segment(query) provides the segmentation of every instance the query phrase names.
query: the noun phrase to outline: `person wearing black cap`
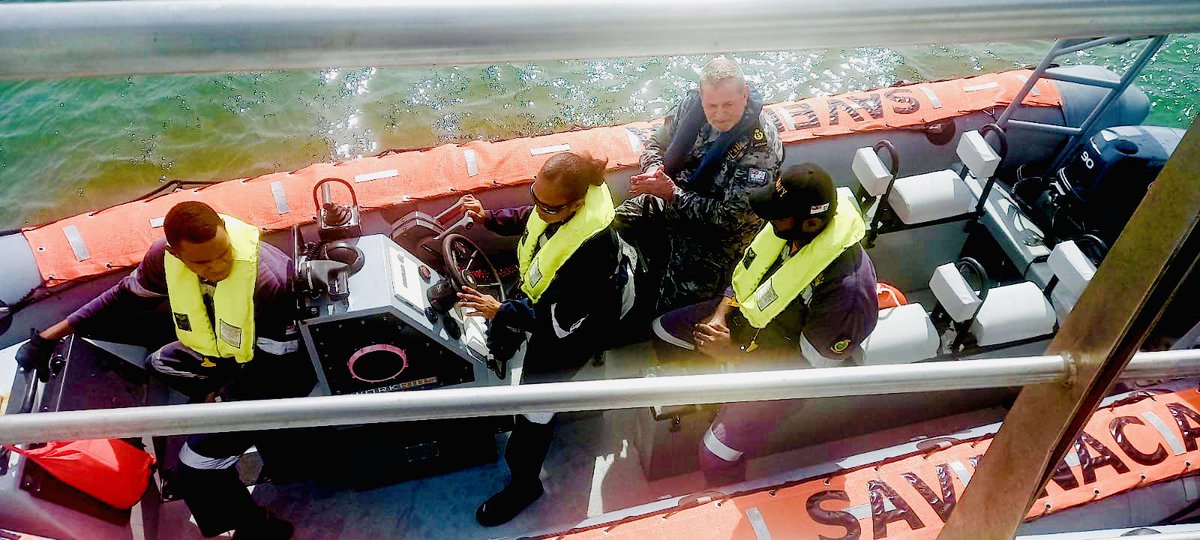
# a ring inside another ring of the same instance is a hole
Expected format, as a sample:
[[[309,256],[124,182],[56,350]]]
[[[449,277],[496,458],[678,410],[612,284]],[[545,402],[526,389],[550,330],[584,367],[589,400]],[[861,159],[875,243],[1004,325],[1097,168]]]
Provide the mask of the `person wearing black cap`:
[[[719,298],[670,312],[654,320],[655,345],[662,358],[695,350],[725,362],[736,363],[766,358],[783,359],[783,368],[840,366],[875,327],[878,315],[875,272],[867,253],[859,244],[865,233],[865,224],[852,199],[838,195],[829,175],[817,165],[806,163],[788,168],[772,185],[751,194],[750,204],[755,213],[770,223],[757,234],[734,270],[731,287]],[[744,480],[746,453],[754,454],[765,442],[772,428],[798,408],[800,401],[767,401],[723,405],[700,447],[700,464],[711,486]]]

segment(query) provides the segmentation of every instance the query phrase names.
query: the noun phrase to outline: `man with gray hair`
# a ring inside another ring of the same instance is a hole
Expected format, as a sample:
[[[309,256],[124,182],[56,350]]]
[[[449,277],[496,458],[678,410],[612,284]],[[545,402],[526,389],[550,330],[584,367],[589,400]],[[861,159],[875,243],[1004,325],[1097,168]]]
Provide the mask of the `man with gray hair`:
[[[730,279],[732,269],[763,222],[749,209],[748,193],[774,181],[783,158],[783,147],[775,124],[763,114],[761,97],[747,85],[740,67],[732,60],[717,57],[702,68],[699,90],[690,91],[665,119],[661,128],[647,141],[640,163],[644,172],[631,178],[631,198],[618,206],[615,224],[629,240],[639,245],[657,282],[647,289],[657,289],[656,314],[718,296]]]

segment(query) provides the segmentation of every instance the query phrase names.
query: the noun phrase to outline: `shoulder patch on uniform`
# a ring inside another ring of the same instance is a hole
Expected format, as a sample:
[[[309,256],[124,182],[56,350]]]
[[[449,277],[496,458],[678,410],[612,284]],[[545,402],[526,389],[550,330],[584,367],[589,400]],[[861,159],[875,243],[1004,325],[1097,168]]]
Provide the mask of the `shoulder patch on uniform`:
[[[841,354],[845,352],[849,348],[850,344],[850,339],[843,339],[833,343],[831,346],[831,350],[835,353]]]
[[[756,258],[756,254],[753,249],[748,247],[746,251],[742,260],[744,267],[748,269],[752,264],[755,258]]]
[[[189,318],[187,314],[177,312],[173,312],[174,321],[177,328],[182,331],[188,332],[192,331]]]
[[[751,139],[752,141],[752,146],[757,147],[765,147],[767,144],[767,139],[763,130],[759,127],[755,127],[752,131]]]
[[[767,179],[768,175],[766,170],[760,169],[751,168],[749,171],[749,179],[752,183],[765,185],[767,183]]]

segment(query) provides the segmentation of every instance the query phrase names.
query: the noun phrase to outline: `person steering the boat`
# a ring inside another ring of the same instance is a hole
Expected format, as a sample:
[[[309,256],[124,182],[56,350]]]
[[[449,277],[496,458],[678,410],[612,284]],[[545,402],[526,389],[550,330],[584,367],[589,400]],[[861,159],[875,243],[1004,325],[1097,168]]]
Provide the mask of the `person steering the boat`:
[[[611,330],[632,307],[634,296],[633,267],[636,254],[611,228],[614,212],[612,195],[605,182],[605,161],[565,151],[550,157],[541,168],[530,188],[531,206],[489,211],[471,195],[462,200],[470,216],[497,234],[521,237],[517,248],[521,280],[519,298],[502,302],[469,287],[460,294],[462,306],[472,309],[471,315],[489,318],[489,342],[502,333],[528,338],[520,380],[521,384],[570,381],[589,360],[604,349],[613,338]],[[552,413],[518,415],[504,455],[511,477],[509,484],[478,507],[476,518],[481,525],[494,526],[510,521],[544,493],[539,475],[553,438]]]
[[[777,126],[762,109],[762,97],[747,84],[741,68],[733,60],[717,57],[702,68],[698,91],[692,90],[665,119],[661,128],[646,141],[641,161],[642,173],[631,177],[630,198],[617,207],[616,223],[621,233],[638,245],[655,279],[658,297],[655,315],[719,295],[741,253],[763,224],[751,210],[747,199],[751,190],[768,185],[776,176],[783,159],[783,149]]]
[[[744,253],[723,296],[664,314],[652,323],[660,359],[696,351],[728,363],[765,363],[774,367],[833,367],[841,365],[875,328],[879,314],[874,267],[859,242],[865,235],[865,224],[851,199],[838,195],[829,175],[815,164],[807,163],[788,168],[773,185],[751,195],[750,203],[756,213],[771,224],[760,230]],[[745,454],[753,454],[761,448],[772,429],[799,407],[801,401],[768,401],[724,404],[704,438],[700,451],[701,467],[711,485],[724,485],[745,479]]]
[[[44,366],[58,341],[71,333],[87,334],[93,325],[136,308],[151,308],[168,300],[177,340],[148,355],[147,364],[152,372],[196,402],[266,399],[306,396],[317,380],[300,348],[295,326],[297,306],[290,291],[292,258],[259,239],[258,228],[232,217],[221,215],[202,202],[188,201],[173,206],[163,221],[164,238],[152,244],[139,266],[128,276],[60,322],[36,334],[18,351],[18,361],[27,366]],[[253,501],[234,468],[239,456],[255,444],[265,445],[263,433],[235,432],[189,436],[180,451],[175,486],[205,537],[213,537],[235,529],[234,538],[274,539],[291,538],[293,526]]]

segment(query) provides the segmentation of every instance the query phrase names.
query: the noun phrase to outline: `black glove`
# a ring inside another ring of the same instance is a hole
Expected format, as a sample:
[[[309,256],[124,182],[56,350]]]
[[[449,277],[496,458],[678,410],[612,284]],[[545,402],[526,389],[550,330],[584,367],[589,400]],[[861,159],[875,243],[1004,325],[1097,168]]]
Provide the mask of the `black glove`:
[[[36,369],[38,377],[41,382],[47,382],[50,374],[49,361],[58,343],[58,340],[49,340],[41,337],[36,330],[31,329],[31,336],[29,341],[20,347],[15,357],[18,364],[23,370],[32,370]]]
[[[507,374],[507,366],[508,362],[520,348],[525,339],[525,333],[507,326],[494,324],[494,321],[488,321],[487,344],[493,358],[488,361],[488,366],[503,380]]]

